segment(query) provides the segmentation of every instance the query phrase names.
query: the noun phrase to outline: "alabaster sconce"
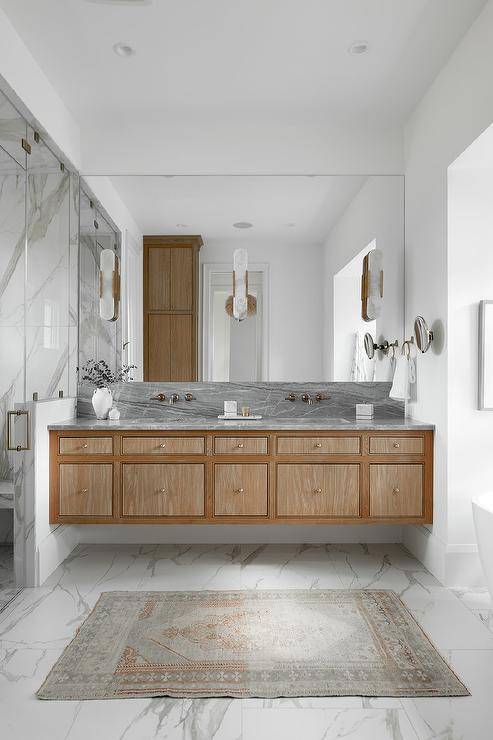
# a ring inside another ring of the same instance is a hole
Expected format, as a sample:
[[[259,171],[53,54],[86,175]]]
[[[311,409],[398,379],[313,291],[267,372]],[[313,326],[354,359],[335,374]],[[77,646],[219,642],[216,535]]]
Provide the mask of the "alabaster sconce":
[[[108,321],[115,321],[119,318],[120,298],[120,278],[119,259],[113,250],[109,249],[103,249],[100,254],[99,310],[101,319]]]
[[[247,250],[243,249],[236,249],[233,255],[233,294],[227,298],[225,305],[226,313],[238,321],[242,321],[248,317],[256,314],[257,308],[257,302],[255,297],[248,293],[248,259]]]
[[[361,289],[362,313],[363,320],[368,322],[373,321],[380,316],[383,298],[383,255],[380,249],[373,249],[363,258],[363,269]]]

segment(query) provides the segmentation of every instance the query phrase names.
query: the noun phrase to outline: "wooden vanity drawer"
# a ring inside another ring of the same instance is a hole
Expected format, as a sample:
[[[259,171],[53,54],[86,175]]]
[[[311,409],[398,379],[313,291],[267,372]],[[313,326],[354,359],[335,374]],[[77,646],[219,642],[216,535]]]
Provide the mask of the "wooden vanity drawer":
[[[277,450],[278,454],[298,454],[302,455],[309,454],[360,454],[360,436],[346,436],[344,437],[279,437],[277,441]]]
[[[423,515],[423,467],[419,464],[371,464],[370,469],[370,516],[379,517],[417,517]]]
[[[153,464],[125,463],[122,467],[123,493],[123,516],[203,516],[205,511],[204,504],[204,464],[161,463]]]
[[[59,442],[59,453],[63,455],[68,454],[86,455],[87,454],[113,454],[113,441],[112,437],[60,437]]]
[[[122,451],[124,455],[151,455],[155,454],[164,455],[177,455],[204,454],[205,450],[205,441],[203,437],[123,437],[122,444]]]
[[[424,441],[423,437],[410,437],[388,436],[377,436],[375,437],[370,437],[370,444],[369,448],[370,454],[379,454],[383,455],[390,454],[415,454],[420,455],[424,454]]]
[[[356,464],[278,464],[277,469],[277,515],[283,517],[358,517],[360,509],[359,500],[360,478],[360,466]]]
[[[214,441],[214,453],[226,455],[235,454],[256,454],[260,455],[267,454],[268,446],[266,437],[216,437]]]
[[[95,464],[68,464],[62,463],[59,467],[59,511],[61,515],[72,516],[111,516],[113,509],[113,467],[111,463]]]
[[[268,509],[268,464],[215,464],[214,469],[214,516],[266,516]]]

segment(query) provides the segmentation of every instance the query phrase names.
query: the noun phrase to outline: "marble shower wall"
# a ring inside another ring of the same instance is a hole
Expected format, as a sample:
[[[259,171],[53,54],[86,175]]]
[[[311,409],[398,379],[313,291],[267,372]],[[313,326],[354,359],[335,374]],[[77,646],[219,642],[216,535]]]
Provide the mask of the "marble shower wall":
[[[13,456],[6,452],[6,413],[18,403],[30,399],[35,391],[40,399],[57,397],[60,390],[66,395],[76,391],[77,340],[78,336],[78,271],[79,191],[78,176],[61,167],[58,159],[0,92],[0,344],[1,350],[0,371],[0,480],[13,480]],[[25,138],[32,149],[28,155],[21,143]]]
[[[121,320],[110,322],[101,319],[99,313],[99,268],[101,251],[108,248],[115,251],[119,259],[121,259],[120,233],[114,228],[98,203],[81,188],[80,197],[80,278],[79,364],[81,368],[89,359],[105,360],[113,370],[121,363]]]
[[[386,382],[366,383],[337,382],[327,383],[277,383],[273,382],[255,383],[209,383],[127,382],[113,386],[114,404],[120,409],[122,419],[141,418],[161,418],[170,420],[186,417],[214,418],[223,413],[223,400],[237,400],[239,405],[249,405],[253,413],[258,413],[266,417],[311,417],[315,418],[334,417],[355,418],[355,403],[374,403],[376,418],[404,417],[404,402],[388,398],[391,384]],[[93,417],[94,413],[91,403],[93,388],[81,383],[78,394],[78,416]],[[327,400],[309,405],[299,400],[299,396],[305,392],[315,395],[318,391],[330,397]],[[171,393],[179,393],[180,401],[174,405],[150,399],[159,393],[165,393],[168,398]],[[285,397],[292,392],[298,395],[298,401],[294,402],[286,401]],[[190,402],[183,401],[183,395],[190,391],[196,398]]]

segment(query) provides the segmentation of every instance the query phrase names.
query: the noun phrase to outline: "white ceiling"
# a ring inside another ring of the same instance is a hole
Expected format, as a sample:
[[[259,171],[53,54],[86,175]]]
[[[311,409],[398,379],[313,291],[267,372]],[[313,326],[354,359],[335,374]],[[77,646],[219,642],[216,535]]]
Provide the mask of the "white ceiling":
[[[367,179],[361,176],[307,177],[230,177],[226,176],[212,177],[176,177],[132,176],[134,177],[112,177],[112,183],[144,234],[201,234],[205,240],[219,239],[278,240],[287,243],[321,244],[334,224]],[[239,221],[250,221],[254,227],[246,230],[233,228],[232,224]]]
[[[116,126],[121,118],[150,116],[157,129],[168,114],[190,116],[242,112],[250,118],[304,113],[309,119],[329,120],[333,115],[343,119],[404,120],[483,6],[486,0],[154,0],[150,3],[106,3],[82,0],[0,0],[0,5],[77,120],[84,126],[97,127],[99,118],[112,119]],[[129,42],[138,52],[132,58],[119,58],[111,47],[121,40]],[[356,39],[367,39],[371,50],[365,56],[351,56],[346,49]]]

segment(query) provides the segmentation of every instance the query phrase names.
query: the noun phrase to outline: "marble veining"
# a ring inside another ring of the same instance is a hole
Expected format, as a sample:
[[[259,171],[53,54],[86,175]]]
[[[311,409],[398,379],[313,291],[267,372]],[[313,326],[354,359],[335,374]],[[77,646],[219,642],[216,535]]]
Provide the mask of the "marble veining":
[[[404,403],[389,398],[391,383],[353,383],[349,382],[291,383],[264,382],[258,383],[223,383],[201,382],[197,383],[143,382],[118,383],[113,387],[114,403],[120,409],[122,419],[144,419],[181,420],[198,417],[217,421],[217,416],[223,413],[223,400],[237,400],[239,406],[248,405],[253,413],[272,418],[298,418],[319,420],[341,418],[354,419],[356,403],[366,402],[374,403],[376,418],[402,419],[404,415]],[[78,391],[78,416],[94,417],[91,401],[93,387],[80,383]],[[300,397],[306,391],[314,397],[317,392],[327,395],[329,399],[309,405],[301,401]],[[159,393],[165,393],[167,397],[175,391],[181,399],[173,405],[151,399]],[[285,401],[286,396],[292,392],[299,396],[296,402]],[[186,392],[192,392],[196,399],[188,403],[183,399]]]
[[[3,735],[16,740],[76,740],[104,736],[106,740],[269,740],[278,737],[294,740],[491,740],[491,694],[493,690],[493,634],[472,614],[462,598],[443,586],[400,544],[186,545],[162,545],[80,545],[40,588],[26,589],[0,614],[0,698]],[[397,592],[438,649],[473,693],[470,697],[413,699],[341,697],[315,697],[300,699],[154,699],[89,702],[36,702],[34,693],[103,590],[147,590],[240,589],[244,588],[390,588]]]

